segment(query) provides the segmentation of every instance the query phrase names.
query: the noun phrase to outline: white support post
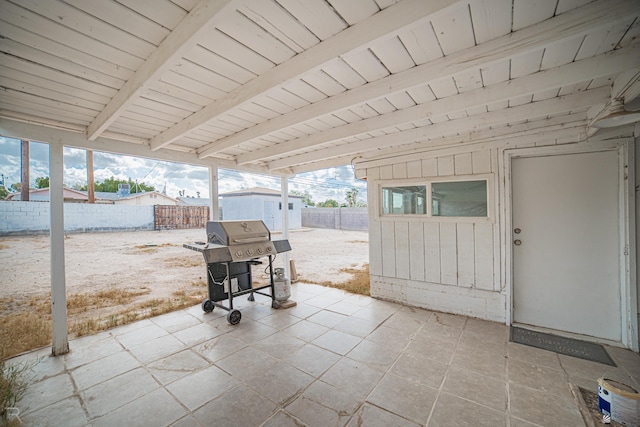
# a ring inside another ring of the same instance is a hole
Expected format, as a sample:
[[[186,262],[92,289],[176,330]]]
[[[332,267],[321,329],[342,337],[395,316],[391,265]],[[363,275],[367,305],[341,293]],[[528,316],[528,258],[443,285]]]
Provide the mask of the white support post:
[[[215,221],[219,220],[218,185],[218,170],[217,166],[209,166],[209,181],[210,215],[210,219]]]
[[[281,189],[282,211],[282,239],[289,239],[289,223],[288,200],[288,177],[281,177]],[[283,252],[284,257],[283,257],[285,276],[291,277],[290,264],[290,256],[289,252]]]
[[[67,330],[66,292],[65,273],[64,232],[64,200],[63,177],[63,145],[59,143],[51,143],[49,147],[50,203],[50,249],[51,271],[52,319],[52,356],[58,356],[68,353],[69,349]]]

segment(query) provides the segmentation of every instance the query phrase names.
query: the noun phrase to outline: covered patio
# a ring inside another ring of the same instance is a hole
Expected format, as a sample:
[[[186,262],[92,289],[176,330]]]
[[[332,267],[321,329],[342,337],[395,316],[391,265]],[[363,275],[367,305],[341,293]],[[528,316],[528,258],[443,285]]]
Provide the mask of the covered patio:
[[[640,9],[636,0],[401,0],[274,0],[40,1],[0,0],[0,136],[49,143],[53,347],[27,356],[46,355],[22,405],[21,417],[35,425],[263,425],[579,425],[583,419],[576,404],[574,385],[596,390],[595,379],[606,373],[639,388],[637,245],[637,191],[640,162],[635,161],[640,129]],[[355,176],[368,181],[371,299],[312,285],[294,285],[297,308],[276,311],[259,301],[242,307],[243,323],[231,328],[221,313],[203,314],[199,306],[69,342],[67,332],[64,243],[64,146],[208,166],[212,212],[218,212],[218,167],[280,176],[285,207],[289,176],[334,166],[352,165]],[[605,343],[618,369],[508,342],[508,327],[517,323]]]
[[[618,368],[509,342],[507,325],[405,306],[315,285],[293,284],[292,297],[299,305],[288,310],[273,310],[266,302],[237,299],[244,317],[238,326],[229,326],[222,310],[206,314],[198,306],[71,341],[72,352],[60,357],[50,357],[50,348],[22,356],[14,361],[45,357],[35,368],[36,377],[20,405],[20,417],[26,426],[209,426],[445,426],[578,426],[584,423],[575,394],[578,386],[596,392],[596,378],[606,375],[640,388],[640,355],[629,350],[607,347]]]

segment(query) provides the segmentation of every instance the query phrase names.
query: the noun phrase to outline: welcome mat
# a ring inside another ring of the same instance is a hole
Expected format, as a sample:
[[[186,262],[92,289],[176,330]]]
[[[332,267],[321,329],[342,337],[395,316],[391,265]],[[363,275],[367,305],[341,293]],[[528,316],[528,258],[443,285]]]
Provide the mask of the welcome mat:
[[[595,362],[612,366],[617,366],[602,345],[594,343],[559,336],[512,326],[510,329],[510,341],[546,350]]]

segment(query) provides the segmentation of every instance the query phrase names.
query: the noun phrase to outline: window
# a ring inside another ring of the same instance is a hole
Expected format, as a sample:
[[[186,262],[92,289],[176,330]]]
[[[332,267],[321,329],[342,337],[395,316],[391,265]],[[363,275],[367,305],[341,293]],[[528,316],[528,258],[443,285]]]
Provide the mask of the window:
[[[430,182],[423,185],[397,186],[382,186],[381,191],[381,215],[418,215],[430,217],[457,217],[488,218],[488,206],[487,179],[477,179],[465,181]]]
[[[293,204],[294,203],[290,202],[288,204],[288,210],[293,210]],[[282,202],[279,202],[279,210],[282,210]]]
[[[383,187],[382,192],[382,198],[383,214],[398,214],[402,215],[413,214],[426,214],[426,186],[389,187]]]
[[[478,181],[439,182],[431,184],[432,200],[432,216],[455,217],[487,217],[487,181],[483,180]]]

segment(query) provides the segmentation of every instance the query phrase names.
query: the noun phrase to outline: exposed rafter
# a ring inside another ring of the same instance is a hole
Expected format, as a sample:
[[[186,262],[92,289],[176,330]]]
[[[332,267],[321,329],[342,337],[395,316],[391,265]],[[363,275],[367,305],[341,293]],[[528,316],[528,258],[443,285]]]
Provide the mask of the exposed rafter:
[[[628,17],[638,5],[633,1],[609,1],[596,2],[552,18],[530,27],[421,65],[303,107],[214,142],[200,149],[199,154],[204,157],[253,139],[342,109],[347,108],[397,92],[406,90],[432,80],[471,70],[538,49],[556,40],[579,36],[597,28],[603,28]]]
[[[275,67],[228,94],[228,96],[216,101],[150,140],[151,149],[159,149],[174,141],[183,135],[236,107],[295,77],[318,68],[336,57],[360,49],[381,38],[385,38],[430,15],[454,4],[458,0],[441,0],[425,2],[421,0],[410,0],[398,3],[310,48],[286,62]]]
[[[458,112],[530,94],[611,75],[619,69],[640,66],[640,44],[613,52],[586,59],[512,80],[426,103],[352,123],[243,154],[237,157],[237,163],[241,165],[289,153],[295,150],[303,150],[325,143],[372,131],[419,121],[425,118]]]
[[[543,138],[547,141],[556,139],[575,138],[577,143],[584,134],[575,129],[584,129],[584,123],[572,122],[562,127],[556,126],[547,128],[542,125],[537,129],[525,132],[513,132],[500,136],[494,135],[468,142],[462,142],[463,137],[444,138],[438,141],[444,144],[426,150],[424,146],[420,149],[415,149],[413,154],[398,156],[388,155],[382,155],[380,160],[370,160],[365,156],[373,152],[356,155],[344,156],[298,166],[292,169],[295,174],[303,173],[328,168],[341,166],[348,164],[360,169],[386,165],[396,162],[412,161],[418,155],[423,158],[451,155],[465,152],[469,152],[470,147],[476,150],[483,150],[503,146],[506,142],[517,137],[517,144],[524,146]],[[492,130],[488,130],[486,134],[491,134]]]
[[[87,139],[82,129],[73,130],[69,129],[65,130],[57,128],[34,125],[25,121],[20,121],[0,117],[0,136],[11,138],[22,138],[31,140],[61,143],[66,146],[97,151],[128,155],[138,157],[204,166],[213,166],[234,169],[239,169],[234,162],[221,159],[200,159],[192,153],[166,149],[151,151],[147,144],[135,144],[128,142],[101,137],[91,141]],[[291,171],[287,169],[276,171],[269,171],[263,166],[248,165],[239,170],[256,173],[280,176],[285,175],[290,175]]]
[[[564,113],[579,109],[585,109],[591,105],[608,101],[610,90],[608,86],[575,94],[532,103],[464,118],[426,126],[409,130],[332,147],[301,154],[267,163],[270,170],[282,168],[317,161],[318,159],[336,157],[392,146],[397,146],[416,141],[427,141],[438,136],[454,133],[469,132],[475,130],[497,125],[503,125],[513,122],[528,120],[532,118]]]
[[[223,17],[224,11],[235,10],[235,4],[239,0],[221,0],[217,1],[201,0],[167,37],[163,41],[136,72],[132,78],[128,80],[88,127],[87,136],[89,140],[94,140],[106,129],[147,89],[165,72],[171,67],[186,53],[195,46],[202,35],[210,24]]]
[[[419,143],[402,149],[384,149],[359,153],[357,160],[358,165],[364,167],[374,167],[394,162],[411,161],[419,155],[423,157],[428,153],[438,153],[432,156],[453,154],[464,151],[468,153],[468,146],[472,145],[478,149],[483,149],[495,146],[503,146],[505,138],[512,140],[514,145],[521,143],[520,138],[526,136],[549,134],[569,130],[575,134],[574,128],[586,129],[587,117],[586,112],[564,115],[507,126],[475,131],[457,136],[443,138],[431,141],[428,146]]]

